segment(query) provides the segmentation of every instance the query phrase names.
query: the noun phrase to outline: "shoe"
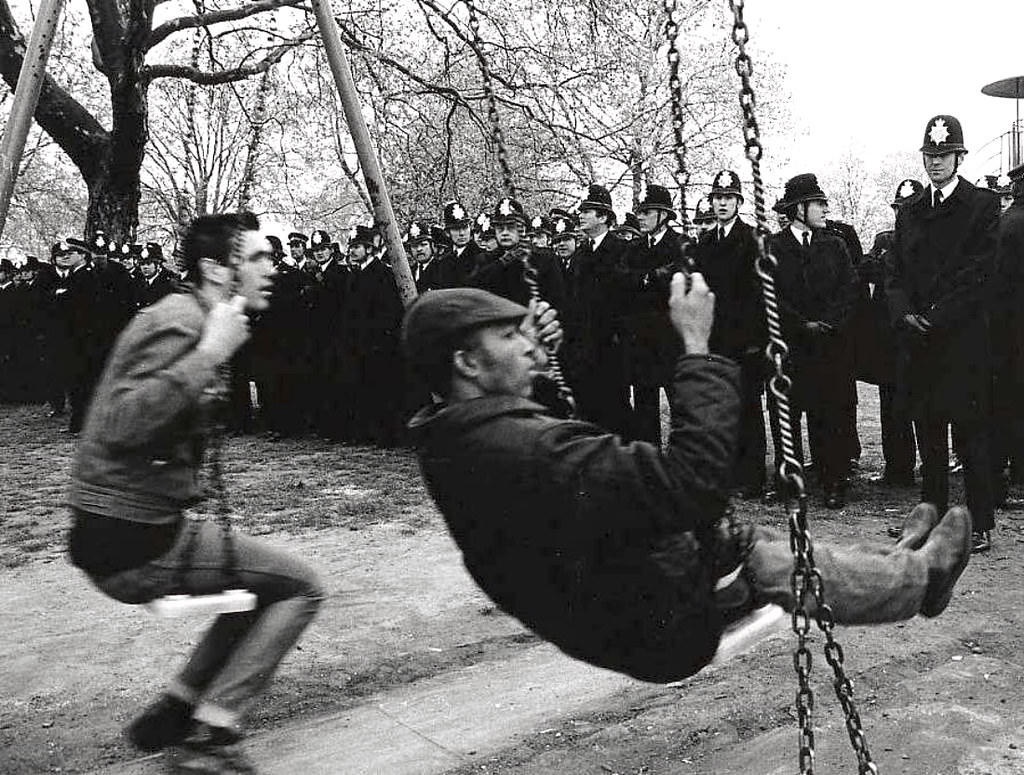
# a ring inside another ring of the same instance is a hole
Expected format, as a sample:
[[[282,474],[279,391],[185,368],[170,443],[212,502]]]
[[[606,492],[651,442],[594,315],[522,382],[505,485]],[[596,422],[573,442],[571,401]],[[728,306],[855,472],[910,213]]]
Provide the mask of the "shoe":
[[[145,752],[154,752],[179,743],[186,738],[195,725],[192,715],[193,706],[176,697],[164,693],[124,730],[134,746]]]
[[[239,743],[241,738],[240,734],[232,730],[202,724],[198,724],[193,732],[186,739],[169,751],[167,758],[173,772],[182,775],[256,775],[257,771],[243,751]]]
[[[714,594],[715,604],[727,625],[745,616],[755,609],[753,587],[749,576],[744,571],[753,543],[753,527],[736,521],[733,510],[729,507],[714,527],[712,567],[716,582]]]
[[[976,554],[990,551],[991,547],[991,543],[989,531],[977,531],[973,533],[971,552]]]
[[[898,531],[896,536],[899,540],[896,545],[896,549],[915,550],[919,549],[924,545],[930,534],[939,520],[937,508],[932,503],[919,503],[912,511]]]
[[[956,582],[969,562],[972,549],[971,518],[969,512],[961,507],[952,507],[930,534],[920,550],[927,556],[929,567],[928,587],[920,608],[920,613],[927,617],[935,617],[944,611],[950,601]]]
[[[890,487],[912,487],[915,483],[913,472],[900,474],[892,473],[887,471],[882,474],[869,477],[868,481],[873,484]]]

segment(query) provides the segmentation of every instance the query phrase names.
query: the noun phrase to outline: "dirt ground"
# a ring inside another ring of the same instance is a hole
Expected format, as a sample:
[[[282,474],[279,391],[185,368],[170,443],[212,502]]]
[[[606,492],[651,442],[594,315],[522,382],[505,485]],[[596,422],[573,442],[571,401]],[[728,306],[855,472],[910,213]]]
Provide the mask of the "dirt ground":
[[[227,474],[242,528],[303,555],[319,568],[331,596],[252,717],[253,736],[356,708],[418,682],[441,682],[469,666],[508,663],[539,643],[515,621],[494,610],[468,577],[418,478],[410,453],[335,446],[316,440],[274,442],[258,437],[230,438],[226,451]],[[159,688],[194,643],[203,622],[154,619],[140,609],[116,604],[97,593],[63,557],[66,512],[61,505],[73,443],[39,407],[0,407],[0,468],[4,482],[0,519],[0,773],[87,772],[136,758],[119,730]],[[875,758],[884,773],[1024,773],[1024,666],[1020,646],[1024,629],[1024,514],[1000,513],[992,553],[972,561],[945,616],[888,627],[847,629],[839,633]],[[796,741],[791,638],[780,637],[676,687],[631,684],[582,712],[552,713],[543,725],[466,757],[450,773],[771,773],[796,771]],[[851,504],[841,512],[827,513],[814,498],[810,520],[816,540],[885,540],[885,527],[914,504],[913,490],[882,490],[864,479],[881,468],[874,395],[864,388],[861,401],[863,457]],[[855,772],[824,659],[817,657],[814,672],[819,763],[825,772]],[[763,524],[784,525],[779,509],[741,503],[740,513]]]

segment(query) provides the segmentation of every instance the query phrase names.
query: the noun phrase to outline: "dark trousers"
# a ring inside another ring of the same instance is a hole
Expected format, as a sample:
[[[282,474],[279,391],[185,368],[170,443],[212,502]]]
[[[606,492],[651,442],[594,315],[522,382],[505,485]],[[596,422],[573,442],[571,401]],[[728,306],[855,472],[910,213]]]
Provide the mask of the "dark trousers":
[[[896,400],[897,392],[896,385],[880,384],[878,388],[879,392],[880,417],[882,445],[886,476],[896,478],[912,478],[914,473],[916,447],[912,421],[900,408]]]
[[[843,432],[844,442],[847,452],[847,456],[849,460],[859,460],[862,450],[857,427],[857,404],[853,403],[845,408],[843,419]],[[856,395],[856,388],[854,385],[853,391]]]
[[[954,430],[957,437],[958,451],[964,466],[964,477],[967,505],[972,517],[975,531],[988,531],[994,527],[994,495],[990,442],[990,430],[986,422],[972,423],[954,423]],[[949,420],[942,418],[929,417],[914,421],[923,470],[921,495],[922,501],[934,503],[940,513],[944,513],[948,505],[949,491]]]
[[[844,404],[831,405],[825,404],[804,410],[795,402],[791,401],[793,442],[797,459],[803,464],[804,460],[802,437],[802,416],[807,411],[808,437],[811,454],[818,469],[820,480],[824,489],[828,490],[844,487],[849,471],[849,436],[843,421],[849,410]],[[776,479],[783,459],[782,440],[777,403],[769,391],[768,406],[774,447]]]
[[[741,362],[740,390],[741,410],[737,454],[733,477],[733,486],[747,492],[758,492],[764,490],[766,475],[765,467],[766,437],[761,396],[763,391],[762,366],[759,356],[756,362]]]

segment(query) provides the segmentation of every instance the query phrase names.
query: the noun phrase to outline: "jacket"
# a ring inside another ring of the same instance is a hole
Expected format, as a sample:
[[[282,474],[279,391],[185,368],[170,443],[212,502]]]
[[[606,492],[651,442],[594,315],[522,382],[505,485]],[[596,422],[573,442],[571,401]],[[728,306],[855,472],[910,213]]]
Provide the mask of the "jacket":
[[[497,605],[571,656],[645,680],[668,682],[696,672],[714,656],[724,623],[713,601],[712,541],[704,531],[722,515],[736,442],[739,412],[738,367],[722,357],[690,355],[679,358],[671,394],[673,423],[667,451],[645,442],[626,443],[596,425],[551,417],[541,405],[518,397],[489,397],[424,409],[410,422],[425,483],[463,554],[466,568]]]
[[[83,511],[141,522],[156,523],[171,522],[182,509],[200,499],[199,477],[207,412],[212,400],[208,390],[218,382],[217,369],[211,357],[197,348],[207,314],[194,294],[173,294],[139,312],[118,339],[97,386],[75,456],[69,504]]]
[[[984,421],[990,408],[991,351],[986,310],[991,282],[995,274],[997,225],[999,218],[999,197],[992,191],[979,189],[961,177],[952,194],[936,208],[931,203],[931,186],[902,205],[898,215],[886,273],[886,290],[891,320],[900,330],[900,396],[904,409],[914,418],[931,416],[960,421]],[[932,327],[925,336],[909,331],[903,321],[906,314],[922,314]]]

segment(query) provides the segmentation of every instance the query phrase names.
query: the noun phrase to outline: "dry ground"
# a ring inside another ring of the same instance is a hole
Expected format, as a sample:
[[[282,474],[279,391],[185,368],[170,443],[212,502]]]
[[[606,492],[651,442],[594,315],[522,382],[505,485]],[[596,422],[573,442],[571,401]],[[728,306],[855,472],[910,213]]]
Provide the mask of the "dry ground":
[[[254,730],[357,706],[373,695],[473,664],[509,659],[537,642],[514,621],[495,611],[468,579],[418,478],[415,460],[406,452],[341,447],[316,440],[277,442],[249,437],[228,440],[227,475],[243,529],[301,553],[320,568],[331,596],[320,615],[254,712]],[[154,620],[138,609],[115,604],[94,591],[63,557],[66,514],[61,505],[73,444],[38,407],[0,407],[0,470],[4,482],[0,514],[0,773],[81,772],[134,757],[118,730],[153,694],[194,642],[201,623]],[[916,773],[1024,773],[1021,635],[1024,630],[1024,522],[1002,514],[993,552],[971,563],[947,614],[934,621],[915,620],[902,626],[841,631],[850,671],[884,771]],[[767,773],[780,735],[788,752],[795,748],[792,664],[788,640],[773,640],[718,670],[695,677],[680,687],[635,686],[582,715],[556,718],[535,733],[468,760],[458,773]],[[878,489],[860,479],[849,507],[834,514],[812,507],[813,533],[818,540],[884,540],[885,527],[913,504],[914,492]],[[820,658],[815,671],[824,763],[841,747],[844,735]],[[862,477],[881,468],[874,396],[862,390]],[[939,718],[959,744],[948,748],[914,741]],[[783,526],[779,510],[741,503],[741,513],[762,523]]]

